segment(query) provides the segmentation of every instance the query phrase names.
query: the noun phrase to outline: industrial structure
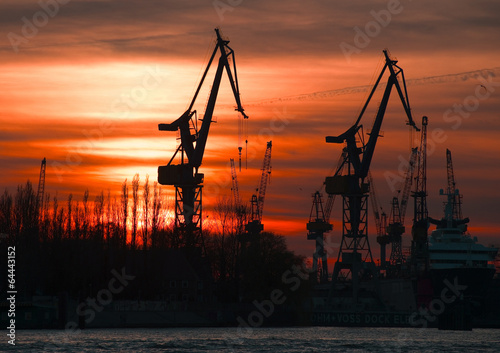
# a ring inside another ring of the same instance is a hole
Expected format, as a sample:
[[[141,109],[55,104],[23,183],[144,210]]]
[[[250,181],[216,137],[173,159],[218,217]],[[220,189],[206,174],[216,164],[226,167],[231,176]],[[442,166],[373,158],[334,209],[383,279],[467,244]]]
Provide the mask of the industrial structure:
[[[175,189],[175,231],[180,243],[183,243],[186,247],[203,246],[202,227],[202,190],[204,178],[204,174],[199,172],[199,167],[201,166],[214,111],[216,101],[224,69],[227,74],[236,102],[236,109],[245,119],[249,118],[244,111],[240,99],[240,94],[233,51],[228,45],[229,41],[222,38],[219,29],[215,29],[216,35],[216,44],[193,98],[187,110],[176,120],[169,124],[159,124],[159,131],[180,131],[180,144],[167,165],[158,167],[158,182],[162,185],[173,185]],[[193,107],[212,63],[218,51],[220,55],[217,68],[204,114],[200,120],[202,126],[198,126],[197,111]],[[180,164],[174,164],[174,157],[180,153]]]
[[[230,161],[231,172],[232,188],[233,198],[235,207],[238,208],[241,206],[241,200],[239,194],[239,188],[238,184],[237,175],[236,173],[234,159],[231,158]]]
[[[246,231],[250,234],[259,234],[263,230],[262,217],[265,197],[267,185],[270,179],[271,169],[271,159],[272,141],[268,141],[264,157],[263,164],[261,171],[261,176],[258,188],[256,190],[257,194],[253,194],[251,198],[251,207],[250,222],[245,226]]]
[[[332,230],[333,226],[329,221],[336,195],[334,194],[328,194],[325,207],[323,209],[323,196],[320,191],[316,191],[312,196],[313,198],[313,202],[310,214],[309,221],[306,226],[307,230],[308,230],[307,239],[315,241],[315,251],[313,255],[312,272],[312,281],[318,283],[328,283],[328,274],[327,251],[325,248],[325,239],[324,235]],[[343,167],[343,162],[347,155],[347,151],[344,149],[339,159],[336,169],[340,168],[341,172]]]
[[[40,212],[43,207],[44,198],[45,180],[46,162],[46,158],[43,158],[42,162],[41,163],[39,179],[37,194],[36,203],[36,208],[37,212]]]
[[[390,219],[389,223],[386,230],[391,244],[391,252],[389,262],[390,265],[387,272],[390,277],[399,277],[402,273],[402,267],[405,260],[402,250],[402,235],[404,234],[405,230],[404,222],[412,183],[414,167],[418,152],[418,148],[413,148],[411,154],[406,174],[403,189],[399,200],[397,196],[393,197],[391,205],[392,205]]]
[[[320,283],[328,283],[328,273],[327,252],[324,245],[324,234],[329,232],[333,229],[333,225],[329,221],[329,217],[334,200],[333,195],[328,195],[327,203],[325,210],[323,207],[322,194],[317,190],[313,195],[313,204],[311,210],[309,221],[307,224],[307,231],[308,229],[307,240],[315,240],[315,251],[313,255],[312,272],[311,274],[313,282]]]
[[[336,291],[336,284],[350,277],[351,288],[349,295],[353,302],[357,303],[362,279],[376,279],[378,275],[371,251],[368,239],[367,217],[369,186],[366,180],[384,116],[389,98],[393,87],[395,86],[408,119],[407,124],[418,130],[412,118],[403,71],[397,64],[397,61],[390,58],[388,52],[384,49],[385,64],[372,89],[354,125],[340,136],[326,136],[326,143],[346,143],[347,155],[342,164],[347,166],[347,173],[343,176],[338,170],[334,176],[325,178],[325,188],[327,193],[341,195],[343,204],[342,231],[342,240],[332,278],[332,292]],[[370,133],[368,140],[365,144],[362,126],[360,121],[386,70],[389,70],[389,78]],[[402,79],[402,88],[399,82],[398,77]],[[362,142],[358,147],[358,140]]]
[[[427,131],[428,119],[425,115],[422,119],[421,138],[417,166],[417,171],[415,179],[415,190],[412,195],[414,198],[414,216],[412,228],[411,256],[412,266],[412,272],[417,275],[424,273],[428,270],[428,247],[427,238],[429,225],[427,203],[426,173],[427,141]]]
[[[458,220],[462,220],[462,211],[461,207],[462,203],[462,196],[456,188],[456,185],[454,175],[452,159],[451,152],[449,149],[446,149],[447,167],[447,176],[448,182],[447,191],[449,195],[453,195],[452,208],[452,214],[454,219]]]

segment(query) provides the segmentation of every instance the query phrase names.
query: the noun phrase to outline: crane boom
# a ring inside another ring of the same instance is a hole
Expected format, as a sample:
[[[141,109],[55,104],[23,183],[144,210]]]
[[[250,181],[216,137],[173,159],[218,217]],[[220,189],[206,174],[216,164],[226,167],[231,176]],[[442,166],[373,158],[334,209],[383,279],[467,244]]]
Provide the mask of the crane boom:
[[[263,162],[261,177],[259,185],[258,194],[258,220],[260,221],[262,220],[262,216],[265,197],[267,185],[270,178],[271,170],[271,157],[272,141],[269,141],[267,144],[266,150]]]
[[[395,86],[397,90],[404,109],[408,119],[407,124],[411,126],[417,131],[419,131],[412,117],[404,80],[403,70],[396,65],[398,61],[390,59],[386,49],[384,52],[386,62],[357,120],[353,126],[344,133],[338,136],[326,136],[326,142],[335,143],[341,143],[346,142],[350,161],[356,174],[362,179],[367,176],[378,138],[392,88]],[[360,158],[360,150],[356,145],[356,135],[362,126],[359,123],[387,67],[389,69],[390,75],[371,131],[369,140],[364,147],[362,154],[362,161]],[[404,91],[401,88],[398,79],[398,74],[402,75]]]
[[[428,251],[427,235],[429,224],[429,219],[426,198],[427,194],[426,187],[426,168],[427,146],[427,130],[428,120],[427,116],[422,116],[422,125],[421,138],[417,166],[417,170],[415,190],[413,193],[414,201],[414,216],[412,228],[412,242],[411,249],[412,271],[417,274],[425,272],[428,267]]]

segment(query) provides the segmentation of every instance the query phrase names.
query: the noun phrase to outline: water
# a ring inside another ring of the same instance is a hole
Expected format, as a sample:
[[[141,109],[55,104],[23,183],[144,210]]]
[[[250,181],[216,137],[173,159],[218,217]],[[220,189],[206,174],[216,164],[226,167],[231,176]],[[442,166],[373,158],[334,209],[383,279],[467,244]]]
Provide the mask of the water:
[[[436,329],[389,328],[348,328],[326,327],[302,327],[300,328],[258,328],[254,329],[220,328],[181,328],[159,329],[89,329],[77,333],[52,330],[30,330],[16,332],[16,346],[8,345],[6,335],[0,343],[0,351],[41,352],[182,352],[190,353],[209,352],[373,352],[500,352],[500,330],[488,329],[475,329],[471,331],[440,331]]]

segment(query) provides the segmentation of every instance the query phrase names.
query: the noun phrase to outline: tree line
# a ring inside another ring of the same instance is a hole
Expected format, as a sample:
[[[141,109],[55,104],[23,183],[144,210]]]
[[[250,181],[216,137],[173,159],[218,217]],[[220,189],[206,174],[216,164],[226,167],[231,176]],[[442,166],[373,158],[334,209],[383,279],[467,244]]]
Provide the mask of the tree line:
[[[20,292],[29,297],[36,294],[53,295],[64,292],[76,297],[89,295],[106,285],[111,270],[125,266],[140,275],[122,295],[129,298],[159,299],[166,284],[152,274],[162,275],[157,272],[168,253],[173,249],[193,254],[180,239],[174,228],[172,200],[168,199],[157,182],[150,183],[148,175],[142,183],[137,173],[129,183],[126,178],[117,194],[101,191],[91,196],[89,190],[85,190],[79,201],[71,192],[63,202],[57,196],[45,195],[43,202],[39,201],[30,180],[19,186],[13,195],[6,190],[0,197],[0,230],[3,246],[15,245],[17,252],[18,281]],[[287,249],[285,237],[269,233],[263,233],[257,236],[246,234],[244,227],[249,217],[246,207],[235,205],[230,197],[219,197],[203,226],[204,247],[203,252],[203,262],[193,260],[195,270],[207,270],[218,301],[248,301],[267,297],[269,288],[278,288],[282,285],[281,276],[289,267],[302,265],[303,259]],[[200,269],[200,262],[207,268]]]

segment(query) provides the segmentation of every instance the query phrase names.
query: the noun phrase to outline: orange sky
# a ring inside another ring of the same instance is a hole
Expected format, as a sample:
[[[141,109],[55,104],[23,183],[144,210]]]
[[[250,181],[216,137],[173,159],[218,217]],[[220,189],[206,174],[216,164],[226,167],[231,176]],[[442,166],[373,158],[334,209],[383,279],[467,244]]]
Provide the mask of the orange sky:
[[[382,66],[382,49],[388,48],[405,72],[413,115],[419,126],[422,115],[429,116],[429,136],[432,147],[428,160],[429,215],[441,218],[443,198],[437,194],[446,184],[446,147],[452,151],[457,185],[464,197],[463,213],[471,219],[470,230],[484,242],[500,245],[499,234],[500,124],[500,70],[499,57],[500,24],[497,17],[500,5],[493,1],[443,1],[437,4],[431,1],[375,1],[365,5],[346,2],[302,2],[238,1],[228,2],[121,1],[43,0],[45,11],[35,0],[9,0],[0,4],[0,81],[3,87],[0,99],[0,185],[11,190],[29,178],[36,185],[41,158],[47,157],[46,192],[81,195],[87,187],[92,195],[108,188],[116,192],[125,178],[131,180],[135,172],[155,180],[157,166],[167,164],[175,148],[175,133],[159,132],[156,124],[174,121],[186,110],[214,45],[214,27],[220,26],[235,52],[242,101],[249,118],[248,169],[238,174],[241,197],[247,201],[257,185],[266,141],[273,139],[271,183],[268,187],[263,221],[267,230],[287,235],[293,250],[310,257],[315,244],[305,239],[312,195],[337,163],[341,146],[325,144],[325,135],[338,135],[350,127],[365,100],[366,92],[355,93],[344,88],[370,85]],[[238,156],[238,120],[228,82],[224,76],[214,114],[219,122],[211,127],[201,172],[205,172],[205,205],[208,210],[218,196],[230,194],[228,161]],[[399,99],[392,95],[382,128],[385,137],[379,139],[372,165],[379,201],[388,212],[392,194],[384,175],[397,172],[400,156],[409,156],[409,136]],[[445,112],[456,105],[473,102],[475,96],[478,103],[466,118]],[[337,206],[331,217],[336,226],[330,237],[340,240],[340,210]],[[369,131],[381,91],[362,122]],[[209,90],[207,82],[194,108],[203,111]],[[432,140],[430,135],[439,128],[447,139],[443,142]],[[483,89],[480,75],[493,83]],[[406,217],[408,227],[412,211],[411,205]],[[345,48],[357,49],[346,56]],[[377,245],[371,235],[373,249]]]

